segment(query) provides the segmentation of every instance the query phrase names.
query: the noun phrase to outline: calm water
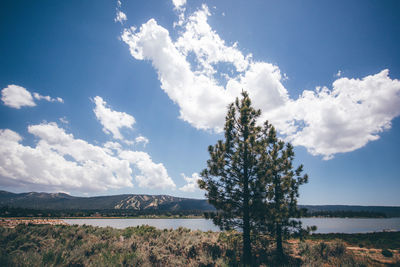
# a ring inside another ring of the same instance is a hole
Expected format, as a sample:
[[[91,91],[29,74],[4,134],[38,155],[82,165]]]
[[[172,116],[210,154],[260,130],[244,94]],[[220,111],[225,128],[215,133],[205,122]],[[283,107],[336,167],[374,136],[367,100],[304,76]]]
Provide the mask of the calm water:
[[[392,229],[400,232],[400,218],[376,219],[371,218],[362,219],[340,218],[303,218],[301,220],[304,226],[316,225],[319,229],[315,233],[362,233],[380,231],[387,229]],[[193,230],[212,231],[219,231],[219,228],[212,223],[212,221],[204,219],[64,219],[68,224],[89,225],[104,227],[109,226],[121,229],[132,226],[145,225],[149,225],[161,229],[169,228],[176,229],[180,227],[188,228]]]

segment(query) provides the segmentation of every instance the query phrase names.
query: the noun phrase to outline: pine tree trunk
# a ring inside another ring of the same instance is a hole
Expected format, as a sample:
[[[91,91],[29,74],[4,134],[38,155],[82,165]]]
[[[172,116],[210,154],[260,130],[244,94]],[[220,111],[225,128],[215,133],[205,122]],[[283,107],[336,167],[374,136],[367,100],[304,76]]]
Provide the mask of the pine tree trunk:
[[[283,260],[283,256],[282,239],[282,226],[280,222],[276,222],[276,234],[277,256],[279,261]],[[275,209],[281,214],[280,206],[282,198],[282,194],[280,180],[276,174],[274,179],[275,189]]]
[[[248,148],[246,142],[248,135],[248,127],[245,127],[244,136],[245,143],[244,152],[244,159],[243,164],[244,162],[243,171],[244,169],[243,178],[243,234],[243,255],[244,265],[251,265],[252,258],[251,251],[250,228],[249,200],[250,195],[249,190],[249,185],[248,162]]]
[[[245,194],[244,201],[245,199],[244,204],[243,225],[243,256],[244,264],[247,265],[251,265],[252,255],[251,257],[251,252],[250,231],[249,213],[248,200],[248,190],[245,189],[244,196]]]
[[[282,261],[284,253],[283,255],[282,238],[282,229],[280,224],[278,223],[277,222],[276,232],[277,230],[276,235],[277,252],[277,256],[280,261],[281,259]]]

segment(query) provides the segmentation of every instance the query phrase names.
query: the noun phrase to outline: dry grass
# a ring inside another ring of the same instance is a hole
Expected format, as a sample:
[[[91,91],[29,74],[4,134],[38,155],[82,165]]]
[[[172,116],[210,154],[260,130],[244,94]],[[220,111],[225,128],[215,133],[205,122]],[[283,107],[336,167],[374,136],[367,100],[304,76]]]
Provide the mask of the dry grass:
[[[41,225],[19,225],[14,228],[6,228],[0,227],[0,266],[240,266],[241,248],[241,235],[236,232],[209,232],[193,231],[183,228],[175,230],[159,230],[150,226],[131,227],[121,230],[109,227],[105,228],[89,226]],[[301,242],[297,240],[290,240],[285,247],[288,257],[284,264],[288,266],[381,266],[386,262],[381,263],[377,261],[379,254],[383,257],[382,253],[375,253],[376,258],[363,255],[372,253],[363,253],[347,248],[345,243],[335,241],[325,242],[311,241]],[[274,257],[274,249],[273,244],[268,237],[261,237],[253,242],[254,266],[272,266],[281,265]],[[387,264],[391,263],[395,264],[399,253],[395,254],[391,260],[385,258]]]
[[[339,239],[338,239],[329,241],[313,240],[302,241],[296,240],[288,240],[287,247],[288,253],[292,255],[292,257],[296,257],[301,259],[302,265],[309,266],[400,266],[400,254],[398,250],[390,250],[393,254],[391,258],[385,257],[382,253],[382,249],[367,248],[353,247]]]

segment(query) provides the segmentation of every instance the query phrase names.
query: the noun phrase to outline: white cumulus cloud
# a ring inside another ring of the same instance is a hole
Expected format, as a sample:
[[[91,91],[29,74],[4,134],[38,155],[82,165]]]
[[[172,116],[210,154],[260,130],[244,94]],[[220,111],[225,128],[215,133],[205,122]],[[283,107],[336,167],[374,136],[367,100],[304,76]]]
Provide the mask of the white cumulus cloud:
[[[120,22],[122,24],[125,20],[126,22],[127,18],[126,14],[121,11],[118,10],[116,16],[114,20],[116,22]]]
[[[176,186],[172,179],[169,176],[166,169],[162,163],[154,163],[151,158],[146,152],[138,151],[122,151],[119,155],[120,158],[127,160],[135,166],[139,172],[135,177],[136,182],[137,182],[139,187],[149,188],[154,189],[174,189]]]
[[[2,100],[5,105],[14,108],[19,109],[25,106],[29,107],[36,106],[34,99],[39,100],[45,100],[51,102],[57,102],[64,103],[63,99],[59,97],[55,98],[48,96],[43,96],[38,93],[34,92],[32,97],[32,93],[25,88],[17,85],[10,85],[1,91],[2,95]]]
[[[175,45],[182,54],[186,57],[190,52],[194,53],[199,64],[199,70],[209,75],[215,73],[214,65],[217,63],[230,63],[240,72],[246,70],[249,64],[249,59],[252,55],[247,55],[247,59],[237,48],[237,43],[231,46],[227,46],[217,33],[212,29],[207,20],[210,15],[209,11],[206,5],[203,5],[202,9],[196,12],[188,18],[187,22],[184,26],[185,30],[178,39]]]
[[[75,190],[83,192],[90,191],[103,191],[111,188],[132,187],[131,176],[131,170],[128,162],[109,155],[100,147],[92,145],[83,140],[75,139],[72,134],[68,134],[54,123],[49,123],[29,126],[28,131],[39,139],[36,146],[32,147],[21,144],[22,137],[19,134],[8,129],[0,130],[0,183],[5,184],[10,184],[16,186],[30,185],[41,189],[64,190]]]
[[[295,128],[293,133],[289,137],[293,144],[304,146],[314,155],[322,155],[327,159],[332,158],[333,154],[353,151],[364,146],[370,141],[379,140],[379,133],[391,127],[391,121],[400,114],[400,81],[390,79],[388,70],[384,70],[377,74],[368,76],[361,79],[340,78],[333,83],[331,91],[327,87],[318,88],[314,91],[304,91],[300,97],[286,108],[293,122],[297,120],[304,124]]]
[[[23,87],[16,85],[9,85],[9,86],[3,89],[2,90],[2,100],[5,105],[14,108],[19,109],[24,106],[36,106],[31,93]]]
[[[121,128],[125,128],[132,129],[133,125],[134,125],[135,121],[134,117],[124,112],[115,111],[108,107],[106,102],[99,96],[96,96],[93,100],[95,104],[95,108],[93,110],[97,118],[103,127],[103,131],[107,134],[112,134],[113,138],[121,140],[124,140],[124,138],[120,131]]]
[[[141,136],[136,137],[135,139],[135,143],[140,144],[138,143],[142,143],[144,147],[145,146],[149,143],[149,139],[145,137],[140,135]]]
[[[228,46],[208,24],[207,19],[209,15],[208,7],[204,7],[189,17],[185,26],[185,30],[174,44],[171,39],[167,30],[157,24],[155,20],[151,19],[140,27],[139,32],[134,28],[126,29],[122,36],[122,40],[129,45],[132,56],[139,60],[151,60],[158,73],[162,88],[174,102],[180,106],[180,118],[188,122],[198,129],[211,129],[217,132],[222,131],[227,105],[233,101],[240,93],[244,89],[248,91],[254,100],[256,107],[270,110],[282,104],[288,99],[287,92],[281,83],[281,74],[279,68],[273,64],[262,62],[253,62],[250,55],[244,56],[238,49],[236,44]],[[215,76],[219,73],[216,68],[216,64],[229,64],[234,75],[225,72],[225,87]],[[196,62],[191,64],[187,59],[192,52],[196,57]]]
[[[0,185],[18,187],[28,186],[37,190],[67,191],[96,192],[127,187],[133,187],[132,179],[133,175],[139,187],[168,189],[175,188],[175,184],[169,176],[166,169],[162,163],[154,163],[151,158],[146,152],[126,150],[118,143],[108,142],[102,146],[93,145],[81,139],[77,139],[71,134],[67,133],[55,123],[44,123],[28,126],[28,132],[38,138],[34,147],[21,144],[22,138],[18,133],[8,129],[0,129]]]
[[[193,173],[191,177],[189,177],[185,176],[183,173],[181,174],[184,179],[187,183],[183,186],[178,189],[184,192],[195,192],[196,190],[200,190],[197,183],[198,180],[201,179],[201,178],[198,173]]]
[[[132,56],[140,60],[147,59],[152,61],[154,67],[157,69],[161,83],[161,87],[168,95],[171,99],[179,105],[180,109],[180,117],[191,124],[200,129],[218,128],[221,130],[221,122],[225,116],[219,110],[224,110],[229,101],[225,96],[224,87],[217,85],[216,81],[209,79],[206,75],[193,73],[189,64],[184,55],[180,53],[171,40],[168,31],[164,28],[158,25],[154,19],[150,19],[146,24],[142,25],[140,30],[137,34],[130,30],[125,30],[122,38],[130,47]]]
[[[35,99],[40,100],[45,100],[49,102],[58,102],[62,103],[64,102],[62,98],[58,97],[57,98],[53,98],[49,96],[43,96],[38,93],[34,92],[33,95]]]
[[[174,6],[174,8],[179,10],[180,9],[184,8],[184,7],[186,4],[186,0],[172,0],[172,2]]]
[[[204,4],[202,8],[185,18],[179,15],[181,29],[175,42],[171,38],[168,30],[158,24],[155,19],[150,19],[138,29],[134,27],[123,30],[122,39],[129,47],[132,56],[138,60],[149,60],[157,72],[161,87],[173,102],[179,106],[179,117],[199,129],[222,132],[227,105],[237,97],[243,89],[248,91],[255,107],[262,110],[262,120],[268,120],[273,123],[282,136],[296,145],[304,146],[312,155],[321,155],[326,159],[330,159],[336,154],[355,150],[378,138],[380,132],[390,128],[391,120],[400,114],[400,82],[389,77],[388,70],[359,79],[351,79],[340,76],[333,84],[331,90],[326,87],[318,87],[313,91],[305,90],[299,98],[295,99],[290,98],[287,90],[282,83],[287,78],[286,74],[282,74],[278,66],[267,62],[254,61],[251,54],[245,55],[238,49],[237,43],[228,46],[208,23],[209,9]],[[339,71],[338,76],[343,74]]]

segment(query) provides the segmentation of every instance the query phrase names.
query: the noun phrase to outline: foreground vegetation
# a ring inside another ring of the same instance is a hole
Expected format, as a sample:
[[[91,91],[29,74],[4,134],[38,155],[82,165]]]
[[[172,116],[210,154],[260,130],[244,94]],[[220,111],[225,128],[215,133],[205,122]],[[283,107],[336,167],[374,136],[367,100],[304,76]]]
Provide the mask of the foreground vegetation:
[[[241,266],[242,236],[236,232],[209,232],[193,231],[182,228],[175,230],[159,230],[150,226],[131,227],[119,230],[110,227],[104,228],[88,226],[44,225],[19,225],[14,228],[6,228],[0,227],[0,266]],[[332,236],[317,235],[310,240],[303,241],[292,239],[283,245],[287,255],[286,265],[295,266],[385,266],[384,263],[400,264],[398,252],[398,246],[400,237],[399,233],[381,233],[385,235],[375,236],[371,234],[359,235],[354,244],[347,240],[342,241]],[[254,265],[269,266],[276,266],[273,243],[266,237],[259,237],[253,245],[254,257]],[[373,257],[345,248],[350,245],[358,245],[362,241],[371,240],[378,237],[382,242],[371,243],[376,250]],[[387,249],[385,243],[391,242],[396,250]],[[388,257],[383,256],[382,251],[388,251]]]
[[[327,234],[315,234],[307,236],[308,240],[320,241],[322,240],[327,241],[342,240],[348,244],[353,246],[357,246],[361,248],[369,248],[392,249],[400,249],[400,232],[374,232],[376,233],[358,234],[346,234],[342,233],[342,234],[337,233]]]

